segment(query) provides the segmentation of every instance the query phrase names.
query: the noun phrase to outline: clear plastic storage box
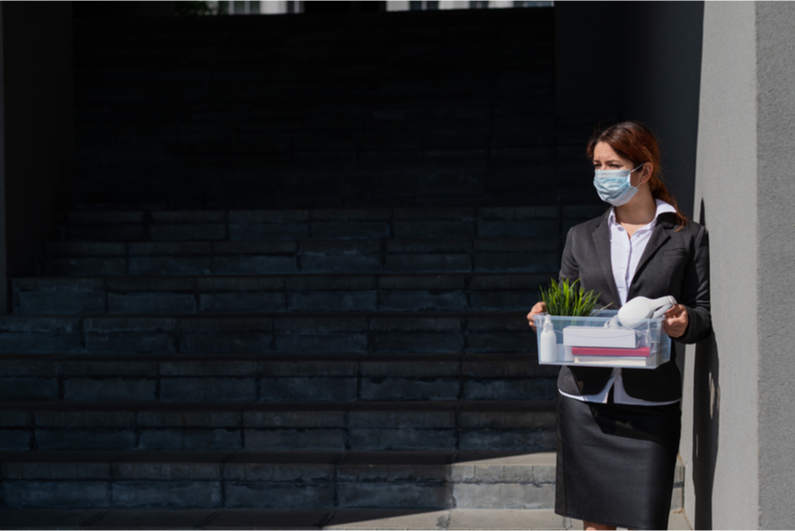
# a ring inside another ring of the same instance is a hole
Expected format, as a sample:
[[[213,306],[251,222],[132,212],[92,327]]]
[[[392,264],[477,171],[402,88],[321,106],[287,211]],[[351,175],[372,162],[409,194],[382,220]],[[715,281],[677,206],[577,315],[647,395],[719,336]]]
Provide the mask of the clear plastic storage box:
[[[636,326],[630,327],[621,326],[616,318],[617,310],[601,310],[588,317],[549,316],[548,314],[539,314],[536,318],[539,363],[549,365],[572,365],[600,367],[644,368],[653,369],[669,361],[671,344],[669,336],[664,332],[662,326],[663,318],[641,320]],[[547,324],[547,320],[551,321],[551,326]]]

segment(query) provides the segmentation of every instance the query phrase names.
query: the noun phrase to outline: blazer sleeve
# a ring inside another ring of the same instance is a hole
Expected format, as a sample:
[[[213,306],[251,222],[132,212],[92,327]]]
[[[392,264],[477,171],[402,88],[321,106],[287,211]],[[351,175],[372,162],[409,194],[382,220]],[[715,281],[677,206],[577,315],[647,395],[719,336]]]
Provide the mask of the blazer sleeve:
[[[709,267],[709,253],[708,234],[705,227],[701,226],[695,240],[693,259],[687,264],[683,280],[680,303],[687,308],[689,322],[686,331],[677,341],[684,343],[695,343],[704,339],[710,334],[711,330]]]
[[[559,274],[559,280],[567,279],[576,280],[579,276],[579,268],[574,256],[573,241],[573,235],[572,235],[574,228],[571,228],[568,232],[561,260],[561,268]]]

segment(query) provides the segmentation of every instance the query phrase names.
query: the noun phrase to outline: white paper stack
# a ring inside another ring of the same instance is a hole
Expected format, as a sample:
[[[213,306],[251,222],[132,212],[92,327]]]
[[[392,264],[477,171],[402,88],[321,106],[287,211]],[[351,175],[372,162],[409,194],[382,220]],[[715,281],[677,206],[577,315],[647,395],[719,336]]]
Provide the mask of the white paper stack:
[[[563,342],[564,346],[618,348],[637,348],[637,337],[635,331],[630,329],[606,328],[582,326],[568,326],[563,329]]]
[[[656,356],[642,357],[622,357],[619,359],[602,356],[574,356],[575,363],[590,366],[625,367],[657,367],[657,362]]]

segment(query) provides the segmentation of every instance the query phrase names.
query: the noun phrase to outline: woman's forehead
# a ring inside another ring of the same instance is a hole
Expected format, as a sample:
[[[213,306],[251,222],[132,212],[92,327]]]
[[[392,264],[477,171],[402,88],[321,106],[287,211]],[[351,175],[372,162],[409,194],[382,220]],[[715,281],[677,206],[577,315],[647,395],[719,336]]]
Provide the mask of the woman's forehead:
[[[606,142],[600,142],[595,145],[594,151],[594,159],[603,160],[613,159],[622,161],[627,160],[616,153],[614,149]]]

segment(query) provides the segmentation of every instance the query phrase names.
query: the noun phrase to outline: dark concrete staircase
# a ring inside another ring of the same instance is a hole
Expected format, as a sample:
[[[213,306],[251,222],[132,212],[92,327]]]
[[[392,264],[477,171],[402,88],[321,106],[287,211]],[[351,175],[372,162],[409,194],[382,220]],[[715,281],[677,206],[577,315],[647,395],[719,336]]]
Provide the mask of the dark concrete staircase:
[[[39,267],[46,276],[13,280],[15,315],[0,320],[0,397],[2,404],[3,505],[7,507],[60,508],[382,510],[549,508],[554,482],[554,370],[534,363],[535,340],[523,317],[539,283],[552,275],[559,240],[540,236],[566,222],[556,209],[458,209],[450,211],[337,211],[332,222],[330,212],[247,212],[248,219],[283,219],[292,239],[258,239],[254,227],[236,238],[231,221],[244,215],[234,211],[171,214],[163,225],[161,213],[85,212],[65,216],[61,241],[42,245]],[[539,239],[502,239],[535,230]],[[213,234],[207,233],[207,218],[219,220]],[[368,231],[378,219],[381,239]],[[118,229],[131,241],[82,241],[119,239]],[[459,238],[439,238],[447,230]],[[421,238],[424,223],[431,238]],[[402,230],[409,239],[391,237]],[[279,232],[271,225],[264,236]],[[135,254],[142,245],[150,254]]]

